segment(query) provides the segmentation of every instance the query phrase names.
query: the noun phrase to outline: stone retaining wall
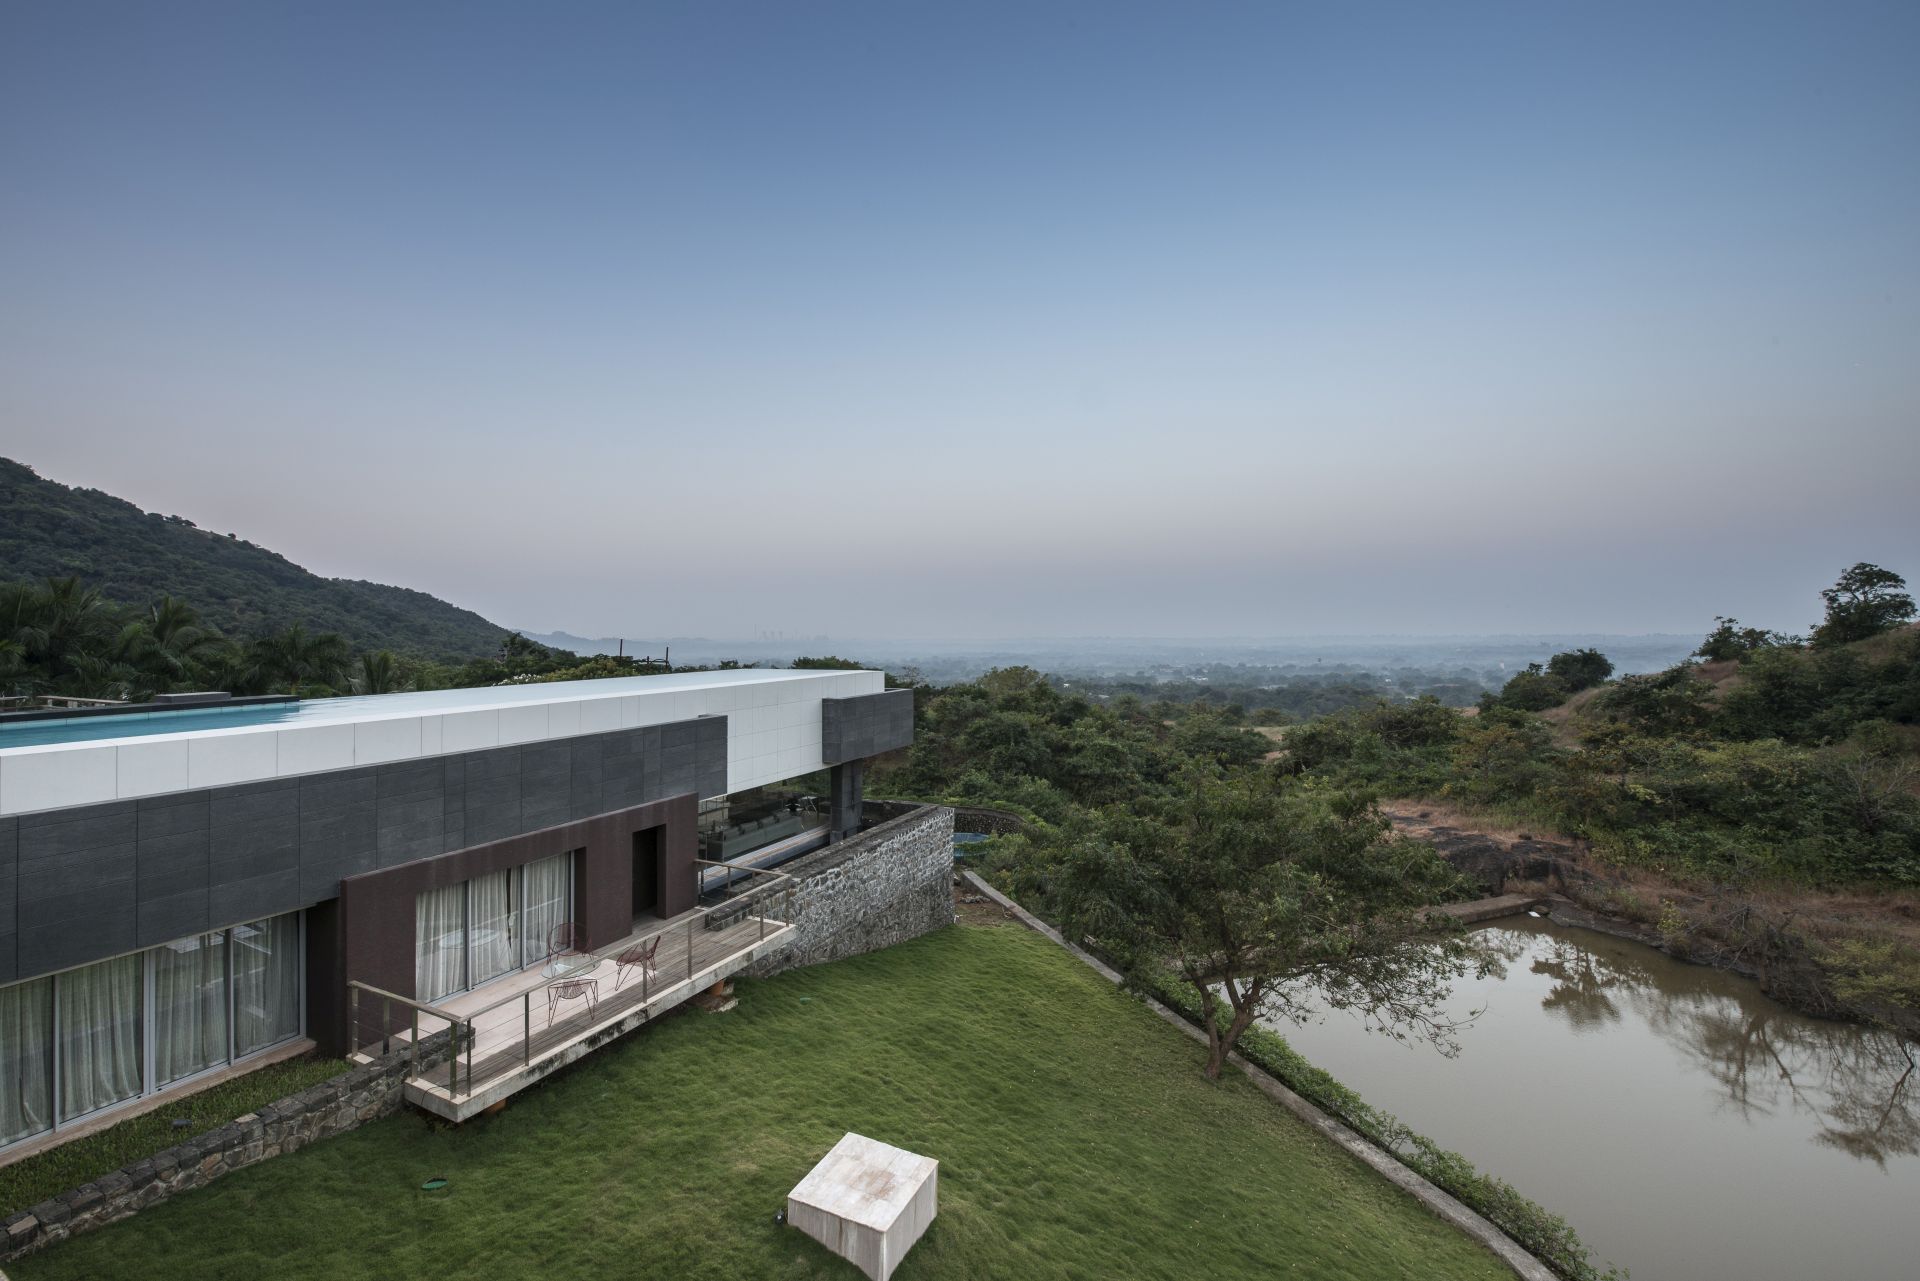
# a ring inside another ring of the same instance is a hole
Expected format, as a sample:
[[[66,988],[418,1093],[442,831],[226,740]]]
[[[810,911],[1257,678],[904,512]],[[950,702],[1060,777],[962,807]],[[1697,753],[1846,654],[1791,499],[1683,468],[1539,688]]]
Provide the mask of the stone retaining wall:
[[[920,936],[952,922],[952,861],[953,811],[943,806],[920,806],[849,839],[787,863],[777,869],[796,878],[792,911],[796,934],[789,948],[747,971],[758,977],[873,951]]]
[[[399,1109],[410,1064],[405,1047],[265,1106],[257,1111],[6,1218],[0,1262],[8,1262],[61,1240],[117,1221],[178,1194],[201,1187],[233,1171],[350,1130]],[[422,1042],[423,1060],[430,1065],[445,1057],[447,1036],[443,1033]]]

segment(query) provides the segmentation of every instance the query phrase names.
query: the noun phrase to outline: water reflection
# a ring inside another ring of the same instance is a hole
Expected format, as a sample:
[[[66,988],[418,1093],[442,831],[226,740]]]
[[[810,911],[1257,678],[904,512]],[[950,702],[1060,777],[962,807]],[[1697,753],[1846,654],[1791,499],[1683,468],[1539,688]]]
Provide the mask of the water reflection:
[[[1920,1249],[1920,1080],[1905,1045],[1885,1032],[1799,1016],[1764,996],[1749,979],[1684,963],[1632,942],[1522,916],[1476,932],[1502,963],[1494,975],[1456,982],[1449,1012],[1486,1009],[1461,1035],[1456,1059],[1388,1041],[1338,1012],[1282,1032],[1306,1057],[1365,1098],[1566,1217],[1599,1258],[1630,1268],[1635,1281],[1795,1281],[1828,1276],[1857,1281],[1912,1281]]]
[[[1813,1140],[1883,1167],[1890,1158],[1920,1156],[1920,1089],[1915,1046],[1892,1033],[1812,1020],[1779,1008],[1741,1000],[1743,982],[1636,946],[1609,947],[1566,936],[1503,927],[1485,930],[1487,945],[1511,964],[1526,958],[1529,971],[1551,981],[1540,1007],[1585,1034],[1622,1022],[1624,1002],[1646,1026],[1684,1055],[1723,1095],[1722,1105],[1749,1121],[1787,1111],[1814,1122]]]

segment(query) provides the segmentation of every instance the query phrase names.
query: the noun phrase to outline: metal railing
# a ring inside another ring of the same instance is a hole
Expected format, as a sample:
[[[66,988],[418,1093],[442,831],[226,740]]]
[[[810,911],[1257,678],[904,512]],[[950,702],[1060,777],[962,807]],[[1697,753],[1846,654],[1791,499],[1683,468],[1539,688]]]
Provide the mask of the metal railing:
[[[445,1021],[452,1035],[452,1043],[456,1054],[461,1017],[441,1008],[355,980],[349,980],[349,1056],[357,1055],[362,1049],[360,1012],[362,992],[378,998],[382,1001],[380,1028],[381,1052],[383,1056],[391,1051],[392,1037],[392,1008],[395,1002],[412,1012],[409,1034],[409,1075],[417,1075],[420,1040],[420,1018],[422,1014]]]
[[[649,944],[673,934],[685,935],[685,976],[668,984],[692,983],[696,975],[695,946],[710,914],[695,910],[681,921],[636,938],[631,936],[596,952],[573,954],[562,973],[463,1014],[349,979],[350,1021],[350,1053],[360,1052],[360,1014],[362,993],[381,999],[382,1054],[391,1051],[393,1004],[411,1011],[409,1076],[419,1076],[420,1019],[423,1015],[446,1022],[450,1031],[447,1090],[450,1098],[470,1097],[474,1087],[474,1050],[480,1036],[475,1024],[495,1011],[518,1002],[522,1007],[520,1059],[523,1068],[534,1062],[531,998],[537,992],[544,993],[551,984],[591,975],[604,962],[630,952],[643,952]],[[787,882],[785,898],[790,914],[793,877],[763,869],[741,869],[778,879],[758,889],[727,897],[730,902],[745,902],[758,919],[758,941],[765,942],[769,921],[767,905],[781,882]],[[660,966],[634,961],[630,967],[640,970],[639,1001],[634,1009],[647,1009],[653,1001],[652,983]],[[595,994],[591,1008],[596,1011],[601,1003]],[[552,966],[558,958],[550,957],[541,968]],[[777,921],[776,930],[789,922]]]
[[[731,863],[725,863],[697,858],[693,861],[698,866],[726,868],[730,874],[722,878],[722,904],[729,907],[739,903],[752,904],[757,900],[759,904],[760,939],[765,940],[767,915],[764,902],[776,892],[784,891],[784,920],[791,922],[793,890],[798,881],[791,875],[773,870]],[[747,872],[749,881],[756,876],[772,878],[769,882],[751,887],[737,895],[734,891],[734,872]]]

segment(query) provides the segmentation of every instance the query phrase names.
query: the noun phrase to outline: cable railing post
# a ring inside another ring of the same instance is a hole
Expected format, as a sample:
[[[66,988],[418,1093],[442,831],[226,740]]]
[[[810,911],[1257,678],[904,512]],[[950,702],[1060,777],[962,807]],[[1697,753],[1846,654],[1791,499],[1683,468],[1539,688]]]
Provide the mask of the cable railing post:
[[[693,956],[694,939],[693,934],[693,919],[691,916],[687,923],[687,981],[691,983],[694,971]]]
[[[418,1063],[420,1035],[419,1030],[419,1007],[414,1005],[411,1009],[412,1017],[410,1033],[409,1076],[418,1076]]]
[[[466,1047],[467,1055],[467,1081],[465,1093],[470,1096],[473,1088],[473,1046],[478,1037],[473,1025],[470,1021],[467,1025]]]
[[[523,1064],[530,1065],[530,1039],[531,1035],[530,1010],[530,996],[531,988],[523,996]]]
[[[391,1021],[390,1013],[391,997],[383,997],[382,1032],[382,1057],[390,1053]]]
[[[456,1092],[458,1080],[459,1044],[459,1027],[456,1021],[449,1019],[448,1033],[450,1054],[448,1064],[448,1095],[450,1099]]]
[[[350,1057],[357,1056],[359,1048],[359,988],[350,986],[349,990],[350,1014]]]

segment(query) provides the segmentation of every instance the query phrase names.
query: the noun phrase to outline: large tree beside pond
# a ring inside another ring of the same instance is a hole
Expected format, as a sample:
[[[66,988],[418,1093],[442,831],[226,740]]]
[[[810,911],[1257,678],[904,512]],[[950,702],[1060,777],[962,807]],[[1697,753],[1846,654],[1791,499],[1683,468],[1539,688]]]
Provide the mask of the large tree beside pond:
[[[1357,1012],[1376,1028],[1398,1038],[1421,1037],[1446,1048],[1454,1025],[1441,1010],[1453,980],[1478,967],[1479,951],[1456,925],[1423,909],[1457,890],[1457,876],[1428,846],[1395,838],[1366,799],[1280,778],[1264,770],[1191,778],[1174,798],[1094,817],[1065,853],[1057,881],[1064,922],[1074,937],[1092,940],[1138,987],[1149,988],[1172,974],[1198,994],[1208,1041],[1207,1076],[1216,1078],[1244,1031],[1258,1018],[1300,1021],[1327,1007]]]

